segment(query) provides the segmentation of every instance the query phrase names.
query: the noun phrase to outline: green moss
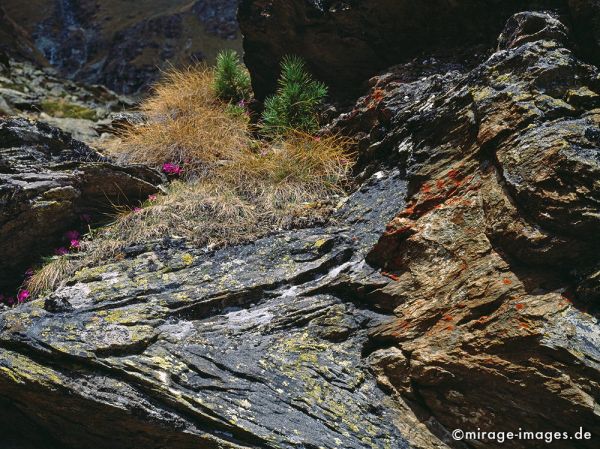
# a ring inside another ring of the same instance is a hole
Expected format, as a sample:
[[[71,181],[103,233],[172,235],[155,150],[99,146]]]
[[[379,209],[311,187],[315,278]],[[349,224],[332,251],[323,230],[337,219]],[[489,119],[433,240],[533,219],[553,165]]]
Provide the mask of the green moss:
[[[46,100],[41,103],[42,111],[54,117],[93,120],[97,120],[97,115],[95,111],[89,108],[79,105],[65,102],[61,100],[58,101]]]

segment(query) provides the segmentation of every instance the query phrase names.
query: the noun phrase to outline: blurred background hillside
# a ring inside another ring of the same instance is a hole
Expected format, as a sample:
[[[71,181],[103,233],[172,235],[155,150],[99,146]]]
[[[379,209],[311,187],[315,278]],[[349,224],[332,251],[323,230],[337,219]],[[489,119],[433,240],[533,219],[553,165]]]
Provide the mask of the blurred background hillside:
[[[159,78],[161,70],[171,66],[180,67],[199,61],[213,62],[218,51],[225,48],[241,49],[241,40],[236,19],[237,0],[90,0],[0,0],[0,48],[6,56],[27,59],[56,68],[61,76],[89,84],[102,84],[122,94],[137,94],[145,91],[148,86]]]

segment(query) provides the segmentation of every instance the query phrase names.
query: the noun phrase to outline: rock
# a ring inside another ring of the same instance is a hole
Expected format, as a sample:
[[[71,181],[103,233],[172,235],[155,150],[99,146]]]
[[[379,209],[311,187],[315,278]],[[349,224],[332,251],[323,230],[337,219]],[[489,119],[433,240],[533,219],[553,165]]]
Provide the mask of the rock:
[[[417,2],[406,0],[382,1],[378,0],[336,1],[288,0],[241,0],[238,16],[244,39],[245,62],[251,72],[254,89],[258,99],[262,100],[274,91],[281,58],[287,54],[297,54],[306,60],[311,71],[329,86],[334,97],[338,99],[354,98],[364,92],[364,82],[381,71],[395,64],[404,63],[423,54],[444,59],[453,59],[455,63],[479,63],[500,33],[506,21],[513,13],[532,9],[551,10],[573,19],[577,41],[590,57],[600,55],[599,46],[590,44],[591,35],[598,43],[600,35],[600,11],[596,0],[536,0],[516,1],[476,0]]]
[[[406,206],[390,224],[367,258],[369,265],[350,271],[336,283],[342,288],[352,287],[379,309],[392,310],[395,318],[371,332],[371,363],[381,386],[421,405],[446,429],[561,431],[573,433],[581,426],[595,435],[600,434],[598,414],[598,383],[600,379],[600,335],[598,299],[600,164],[598,160],[600,116],[595,99],[599,90],[600,70],[577,59],[571,49],[572,40],[553,16],[527,12],[511,18],[499,42],[502,49],[472,71],[437,74],[404,83],[380,80],[354,111],[340,118],[336,125],[360,133],[364,159],[394,160],[407,172],[410,194]],[[489,441],[472,442],[474,447],[537,447],[520,441],[506,441],[503,445]],[[391,281],[382,287],[380,276],[371,273],[378,266]],[[574,448],[573,441],[555,441],[554,447]],[[594,441],[578,441],[576,447],[595,447]]]
[[[160,174],[148,168],[115,165],[82,143],[72,139],[68,134],[41,122],[33,123],[23,119],[8,119],[0,122],[0,252],[3,256],[0,262],[0,289],[14,287],[30,264],[42,255],[51,255],[54,248],[63,245],[62,239],[65,231],[80,226],[80,216],[86,214],[99,217],[117,205],[134,204],[157,191],[157,185],[163,181]]]
[[[600,115],[595,96],[600,94],[600,70],[580,60],[576,39],[549,14],[531,13],[514,16],[501,36],[500,49],[476,67],[435,56],[410,60],[371,80],[369,93],[330,127],[356,135],[359,145],[358,189],[337,210],[328,226],[279,232],[249,244],[215,249],[189,247],[185,241],[171,237],[129,248],[116,260],[81,270],[51,294],[0,313],[0,403],[5,414],[23,417],[24,427],[11,427],[11,433],[41,435],[62,448],[345,448],[536,448],[540,441],[524,440],[453,442],[452,430],[575,432],[581,428],[599,437],[600,335],[598,321],[598,232]],[[593,440],[555,440],[553,448],[595,448]]]
[[[359,352],[367,341],[367,333],[387,317],[328,291],[328,283],[349,265],[360,261],[383,229],[379,227],[394,214],[393,198],[402,198],[405,185],[396,173],[376,178],[349,199],[336,216],[344,225],[285,232],[245,245],[211,251],[158,242],[141,246],[120,261],[80,271],[72,281],[49,296],[4,313],[0,318],[0,394],[51,437],[68,447],[110,448],[158,447],[197,448],[288,447],[409,448],[396,419],[394,402],[378,388]],[[432,445],[438,440],[423,429],[413,432]],[[94,420],[81,419],[93,412]],[[71,426],[73,419],[82,425]]]

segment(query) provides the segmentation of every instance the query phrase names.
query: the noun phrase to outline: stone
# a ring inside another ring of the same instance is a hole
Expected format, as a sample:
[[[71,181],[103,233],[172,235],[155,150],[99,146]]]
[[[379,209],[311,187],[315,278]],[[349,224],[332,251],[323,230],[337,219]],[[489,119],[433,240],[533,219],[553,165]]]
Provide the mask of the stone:
[[[20,282],[26,269],[41,256],[50,255],[55,248],[64,245],[63,238],[65,232],[81,226],[80,216],[84,215],[99,218],[119,205],[136,204],[159,190],[157,186],[163,182],[162,175],[147,167],[117,165],[67,134],[42,122],[30,122],[24,119],[0,119],[0,252],[3,256],[0,261],[0,288],[15,287],[15,282]]]
[[[575,432],[581,428],[599,437],[600,331],[598,320],[600,161],[600,114],[595,98],[600,92],[600,70],[582,58],[575,34],[553,14],[530,13],[511,18],[499,41],[483,39],[492,51],[476,66],[433,55],[406,60],[369,81],[367,93],[327,128],[354,136],[358,143],[357,189],[339,205],[327,225],[277,232],[247,244],[214,249],[193,247],[183,240],[170,237],[133,246],[116,259],[82,269],[51,293],[0,313],[0,416],[20,416],[8,435],[39,449],[43,444],[64,448],[343,448],[536,448],[540,441],[451,441],[452,430]],[[47,134],[25,129],[4,139],[9,142],[25,136],[60,153],[62,146]],[[318,11],[350,12],[362,2],[310,2]],[[51,198],[70,198],[71,189],[50,190]],[[558,440],[552,447],[572,449],[574,440]],[[576,447],[595,448],[595,439],[576,441]]]

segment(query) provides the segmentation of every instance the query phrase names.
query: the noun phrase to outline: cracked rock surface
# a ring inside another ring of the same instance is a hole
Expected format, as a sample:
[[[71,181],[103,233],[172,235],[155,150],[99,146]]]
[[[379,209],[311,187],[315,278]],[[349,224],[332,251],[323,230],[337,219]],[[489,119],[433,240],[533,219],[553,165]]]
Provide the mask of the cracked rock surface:
[[[594,448],[600,436],[600,335],[598,321],[600,162],[600,71],[574,54],[571,30],[554,15],[524,12],[510,19],[495,53],[475,68],[403,65],[373,80],[371,92],[331,126],[355,135],[359,141],[362,185],[337,209],[329,226],[277,233],[250,244],[213,250],[193,248],[177,239],[130,248],[124,259],[82,270],[51,295],[0,313],[0,411],[20,418],[10,430],[32,429],[62,449],[191,448],[447,448],[539,447],[538,441],[450,441],[452,429],[474,430],[575,432],[580,427],[593,434],[592,440],[554,442],[556,448]]]
[[[162,176],[150,168],[139,166],[121,166],[114,164],[68,134],[41,122],[31,122],[25,119],[0,119],[0,254],[0,289],[13,286],[30,264],[42,255],[52,254],[52,250],[60,245],[64,232],[78,225],[82,214],[97,216],[120,204],[132,204],[157,191],[157,185],[162,182]]]

